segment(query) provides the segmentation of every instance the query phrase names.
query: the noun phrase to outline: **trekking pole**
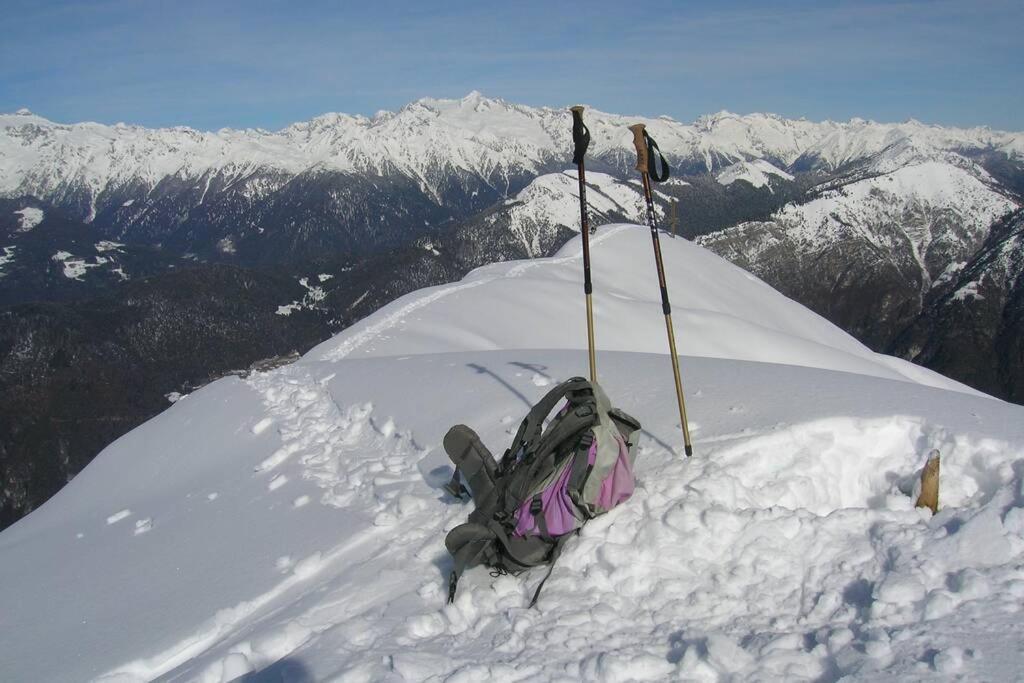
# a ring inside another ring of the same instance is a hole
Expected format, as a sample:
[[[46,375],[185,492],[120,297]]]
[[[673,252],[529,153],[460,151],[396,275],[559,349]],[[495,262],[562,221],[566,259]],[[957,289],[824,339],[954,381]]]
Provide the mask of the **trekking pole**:
[[[637,157],[636,168],[641,174],[647,213],[647,222],[651,232],[664,314],[671,358],[686,456],[691,456],[693,451],[689,432],[678,359],[676,350],[670,303],[668,294],[651,187],[651,179],[658,183],[668,178],[670,171],[656,144],[646,132],[644,123],[628,127],[633,133]],[[659,174],[656,168],[652,168],[654,152],[660,159],[663,171]]]
[[[589,238],[590,231],[586,195],[584,157],[590,142],[590,132],[583,122],[582,115],[584,107],[578,105],[570,108],[573,118],[573,134],[574,149],[573,162],[577,165],[580,203],[584,277],[584,287],[586,306],[589,364],[591,382],[597,382],[593,315],[592,304],[592,289]]]

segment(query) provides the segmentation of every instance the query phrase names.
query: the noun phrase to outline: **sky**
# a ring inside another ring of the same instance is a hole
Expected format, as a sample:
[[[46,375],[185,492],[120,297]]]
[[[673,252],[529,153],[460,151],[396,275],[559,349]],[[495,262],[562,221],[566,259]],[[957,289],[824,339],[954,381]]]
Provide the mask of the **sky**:
[[[1024,3],[1019,0],[969,0],[833,2],[828,1],[612,2],[446,0],[441,2],[216,1],[197,2],[0,0],[5,25],[0,43],[0,113],[26,108],[55,121],[123,122],[151,126],[185,125],[204,130],[257,127],[273,130],[328,112],[371,115],[380,109],[394,110],[421,97],[462,97],[472,89],[519,104],[561,106],[580,103],[618,114],[667,115],[683,122],[724,109],[738,113],[767,112],[811,119],[901,121],[911,118],[938,124],[1024,131],[1024,53],[1021,49]]]

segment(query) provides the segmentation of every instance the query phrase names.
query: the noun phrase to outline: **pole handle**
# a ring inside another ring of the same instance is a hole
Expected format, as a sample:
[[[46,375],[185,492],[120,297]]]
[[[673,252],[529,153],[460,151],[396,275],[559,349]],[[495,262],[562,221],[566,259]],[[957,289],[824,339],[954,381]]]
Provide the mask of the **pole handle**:
[[[572,113],[573,121],[572,135],[574,144],[573,159],[573,163],[578,166],[582,164],[591,139],[589,130],[584,123],[582,116],[584,109],[583,105],[577,105],[570,108]]]
[[[628,128],[633,134],[633,141],[637,155],[637,164],[635,168],[643,174],[647,174],[649,169],[648,148],[646,140],[645,128],[645,124],[634,124]]]

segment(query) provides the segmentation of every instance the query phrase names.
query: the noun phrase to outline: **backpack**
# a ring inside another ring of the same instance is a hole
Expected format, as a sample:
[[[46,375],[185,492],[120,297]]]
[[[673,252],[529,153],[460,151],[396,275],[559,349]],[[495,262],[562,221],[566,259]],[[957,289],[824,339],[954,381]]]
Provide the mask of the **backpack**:
[[[641,428],[639,421],[612,406],[601,387],[577,376],[553,388],[527,414],[500,463],[496,462],[474,431],[465,425],[455,425],[444,438],[444,447],[456,468],[452,479],[445,489],[459,498],[468,493],[459,476],[468,482],[475,508],[466,522],[452,529],[444,541],[454,560],[449,582],[448,603],[453,602],[459,577],[469,568],[481,564],[493,568],[492,575],[516,574],[546,563],[550,568],[538,586],[529,606],[533,607],[566,541],[588,521],[627,500],[634,491],[635,436]],[[565,404],[544,428],[545,419],[563,398]]]

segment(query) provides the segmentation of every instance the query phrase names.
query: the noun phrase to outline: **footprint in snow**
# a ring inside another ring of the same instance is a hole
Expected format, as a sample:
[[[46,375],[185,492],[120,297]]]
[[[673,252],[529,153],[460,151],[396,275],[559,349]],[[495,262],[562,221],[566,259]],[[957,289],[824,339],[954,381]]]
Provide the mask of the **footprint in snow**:
[[[300,508],[306,506],[310,501],[310,497],[307,495],[303,495],[298,497],[294,500],[292,504],[294,508]]]
[[[287,483],[288,479],[284,474],[279,475],[269,482],[267,487],[269,491],[274,491],[282,486]]]
[[[531,380],[534,385],[538,387],[544,387],[548,386],[553,382],[550,378],[545,376],[538,373],[534,373]]]
[[[139,535],[143,534],[151,530],[152,526],[152,522],[151,518],[144,518],[146,519],[137,520],[135,524],[134,534]]]
[[[217,499],[219,495],[217,492],[212,492],[207,495],[207,500],[209,501],[213,501]]]

